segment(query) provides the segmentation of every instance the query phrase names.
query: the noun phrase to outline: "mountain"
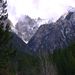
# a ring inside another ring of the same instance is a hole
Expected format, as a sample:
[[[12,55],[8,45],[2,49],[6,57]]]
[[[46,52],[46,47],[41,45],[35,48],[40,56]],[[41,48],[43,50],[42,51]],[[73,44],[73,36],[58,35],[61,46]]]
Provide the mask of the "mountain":
[[[2,28],[0,28],[0,59],[0,75],[75,75],[75,14],[74,12],[70,12],[63,18],[59,18],[56,23],[45,24],[41,25],[37,31],[31,39],[27,45],[16,33],[15,33],[10,30],[11,31],[10,33],[8,29],[5,30],[7,31],[2,30]],[[74,44],[68,45],[72,42],[74,42]],[[49,53],[54,53],[52,54],[47,54]],[[53,51],[57,49],[57,51]],[[37,52],[38,54],[38,55],[36,54]],[[14,30],[15,32],[15,29]]]
[[[27,52],[26,49],[27,47],[25,46],[27,46],[25,42],[23,42],[23,40],[14,33],[12,31],[11,36],[11,40],[10,41],[11,47],[16,49],[22,52]]]
[[[40,25],[44,24],[48,22],[48,20],[42,19],[41,18],[33,19],[30,17],[26,15],[25,16],[21,16],[19,20],[16,25],[16,27],[15,27],[17,31],[17,35],[22,38],[23,41],[28,42],[32,37],[38,29]]]
[[[37,72],[37,68],[36,67],[40,65],[37,64],[34,68],[34,65],[35,64],[36,64],[36,61],[38,63],[37,59],[34,55],[33,57],[32,51],[31,53],[27,46],[25,42],[13,32],[11,31],[10,33],[9,31],[6,27],[6,30],[3,30],[0,25],[0,75],[17,75],[15,74],[19,75],[23,75],[21,74],[28,75],[32,73],[33,75],[33,71],[36,72]],[[35,63],[34,64],[32,64],[34,63],[33,62]]]
[[[23,16],[23,17],[19,19],[18,23],[16,25],[16,29],[18,32],[18,36],[22,38],[25,42],[29,41],[30,39],[34,34],[38,28],[37,26],[37,22],[33,19],[32,19],[28,16]]]
[[[41,53],[45,53],[43,52],[48,53],[54,53],[52,52],[56,49],[60,49],[63,48],[68,47],[68,46],[71,42],[75,42],[75,12],[69,12],[65,17],[64,19],[60,18],[61,19],[57,20],[57,22],[49,24],[45,24],[39,27],[39,28],[35,34],[31,39],[28,44],[28,47],[31,47],[29,48],[35,52],[39,52],[40,50]]]

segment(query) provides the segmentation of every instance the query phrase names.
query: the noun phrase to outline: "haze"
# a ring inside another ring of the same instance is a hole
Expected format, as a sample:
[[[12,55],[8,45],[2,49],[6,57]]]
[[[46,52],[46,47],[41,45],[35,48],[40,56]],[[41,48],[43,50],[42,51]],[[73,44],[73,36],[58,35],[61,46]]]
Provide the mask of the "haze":
[[[20,16],[24,15],[28,15],[32,18],[36,18],[41,17],[43,19],[49,19],[50,18],[51,19],[52,17],[52,20],[56,20],[63,14],[67,12],[68,5],[69,6],[75,7],[75,1],[73,0],[7,0],[8,2],[8,9],[9,19],[13,22],[14,26],[18,20]]]

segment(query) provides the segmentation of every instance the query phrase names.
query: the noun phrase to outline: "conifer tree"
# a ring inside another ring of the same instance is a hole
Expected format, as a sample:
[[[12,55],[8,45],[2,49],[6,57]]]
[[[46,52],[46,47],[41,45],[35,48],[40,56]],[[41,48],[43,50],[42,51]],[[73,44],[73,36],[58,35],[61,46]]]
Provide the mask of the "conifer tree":
[[[0,0],[0,27],[4,29],[5,31],[6,28],[8,16],[7,9],[7,0]]]
[[[11,62],[13,55],[14,50],[12,49],[10,45],[11,45],[10,42],[11,36],[9,30],[9,25],[8,20],[9,22],[8,18],[7,7],[7,0],[0,0],[0,75],[11,75],[7,73],[10,73],[8,71],[10,68]]]

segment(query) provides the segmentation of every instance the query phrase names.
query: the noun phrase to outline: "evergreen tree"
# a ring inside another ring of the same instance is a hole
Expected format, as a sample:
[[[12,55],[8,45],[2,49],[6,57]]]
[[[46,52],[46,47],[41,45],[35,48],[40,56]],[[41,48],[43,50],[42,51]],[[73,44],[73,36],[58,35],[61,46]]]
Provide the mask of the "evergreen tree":
[[[11,34],[10,35],[9,28],[11,28],[9,27],[10,26],[9,22],[8,22],[9,20],[8,20],[8,13],[7,13],[7,0],[0,0],[0,75],[12,75],[12,74],[10,74],[10,71],[13,71],[14,70],[13,68],[14,68],[12,65],[15,64],[13,63],[14,62],[14,56],[17,56],[15,55],[15,49],[11,47],[10,39],[11,40]],[[12,68],[13,67],[13,68]],[[12,69],[13,69],[13,70]]]
[[[0,0],[0,27],[4,29],[5,31],[6,28],[8,16],[7,9],[7,0]]]

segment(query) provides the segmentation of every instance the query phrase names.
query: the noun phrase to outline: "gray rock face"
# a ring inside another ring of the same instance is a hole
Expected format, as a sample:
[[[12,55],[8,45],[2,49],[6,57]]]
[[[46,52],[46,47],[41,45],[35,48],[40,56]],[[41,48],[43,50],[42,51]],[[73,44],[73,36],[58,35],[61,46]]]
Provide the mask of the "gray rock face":
[[[54,53],[52,52],[56,49],[67,47],[71,42],[75,42],[75,13],[73,12],[69,12],[67,16],[66,15],[65,19],[61,20],[63,19],[59,19],[56,23],[49,24],[45,24],[41,26],[40,27],[32,38],[29,42],[28,45],[32,51],[33,51],[37,52],[42,51],[46,53],[46,52],[49,53]]]
[[[37,23],[34,19],[32,19],[28,16],[23,16],[23,18],[19,20],[17,24],[16,23],[16,28],[18,32],[18,36],[22,38],[25,42],[30,40],[31,38],[34,34],[38,28]]]
[[[19,20],[17,24],[16,25],[16,30],[19,32],[17,33],[20,38],[22,38],[22,40],[25,40],[23,41],[28,42],[32,37],[38,29],[41,24],[49,23],[48,22],[49,20],[39,18],[33,19],[28,16],[22,16]]]

